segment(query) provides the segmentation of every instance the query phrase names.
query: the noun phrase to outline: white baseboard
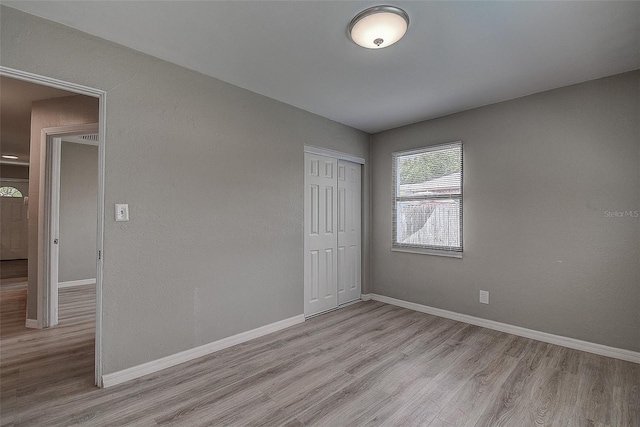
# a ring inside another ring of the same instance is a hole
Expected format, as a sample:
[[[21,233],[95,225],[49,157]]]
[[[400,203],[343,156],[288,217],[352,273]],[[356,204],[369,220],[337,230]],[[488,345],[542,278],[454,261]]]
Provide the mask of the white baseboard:
[[[370,294],[361,294],[361,298],[360,296],[361,301],[368,301],[372,299],[372,294],[368,293]]]
[[[221,350],[289,327],[306,321],[303,314],[296,316],[241,333],[207,344],[129,368],[102,376],[102,386],[106,388],[156,372]]]
[[[37,320],[35,319],[26,319],[25,326],[26,328],[30,328],[37,329],[38,327]]]
[[[70,281],[60,282],[58,284],[58,288],[64,288],[76,286],[89,285],[95,285],[96,283],[96,279],[94,278],[92,279],[87,279]]]
[[[369,294],[371,299],[377,301],[394,305],[409,309],[487,328],[561,346],[640,364],[640,352],[617,348],[571,338],[534,330],[486,319],[445,310],[410,302],[376,294]]]

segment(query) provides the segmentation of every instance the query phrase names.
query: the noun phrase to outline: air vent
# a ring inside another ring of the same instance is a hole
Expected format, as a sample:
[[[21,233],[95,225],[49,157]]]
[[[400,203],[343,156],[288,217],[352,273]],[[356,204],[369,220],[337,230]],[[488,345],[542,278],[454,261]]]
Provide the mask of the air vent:
[[[99,135],[97,134],[89,134],[87,135],[81,135],[80,138],[84,140],[87,140],[97,142],[99,141]]]
[[[100,139],[98,133],[94,134],[90,134],[78,135],[62,137],[62,141],[66,142],[84,144],[98,146]]]

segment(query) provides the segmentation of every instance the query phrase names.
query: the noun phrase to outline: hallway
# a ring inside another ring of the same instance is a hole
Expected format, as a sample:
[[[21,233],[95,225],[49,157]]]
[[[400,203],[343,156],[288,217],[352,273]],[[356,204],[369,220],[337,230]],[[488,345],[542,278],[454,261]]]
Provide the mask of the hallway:
[[[100,391],[94,385],[95,286],[90,285],[61,289],[59,296],[60,323],[56,328],[43,330],[25,328],[25,314],[27,287],[26,278],[2,279],[0,286],[0,426],[20,424],[19,414],[25,414],[31,409],[41,412],[44,408],[39,405],[35,406],[32,402],[47,402],[54,395],[59,398],[89,391]]]

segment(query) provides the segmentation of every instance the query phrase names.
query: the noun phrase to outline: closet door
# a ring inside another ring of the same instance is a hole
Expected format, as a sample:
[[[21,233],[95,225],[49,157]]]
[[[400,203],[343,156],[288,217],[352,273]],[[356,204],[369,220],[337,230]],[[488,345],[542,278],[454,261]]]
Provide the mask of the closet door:
[[[305,298],[304,311],[306,317],[337,307],[338,302],[337,293],[337,171],[338,161],[335,159],[305,152],[304,215],[304,225],[305,229],[304,244],[304,294]]]
[[[338,264],[338,305],[360,299],[361,293],[361,165],[343,160],[338,160],[338,238],[337,242]]]

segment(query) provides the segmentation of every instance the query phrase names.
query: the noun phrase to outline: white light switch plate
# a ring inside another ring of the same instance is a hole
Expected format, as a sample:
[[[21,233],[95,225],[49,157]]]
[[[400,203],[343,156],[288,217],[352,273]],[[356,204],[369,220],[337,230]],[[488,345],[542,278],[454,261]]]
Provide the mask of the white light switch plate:
[[[115,221],[129,221],[129,211],[128,204],[115,204]]]
[[[479,301],[481,303],[485,304],[489,304],[489,293],[488,291],[480,290]]]

